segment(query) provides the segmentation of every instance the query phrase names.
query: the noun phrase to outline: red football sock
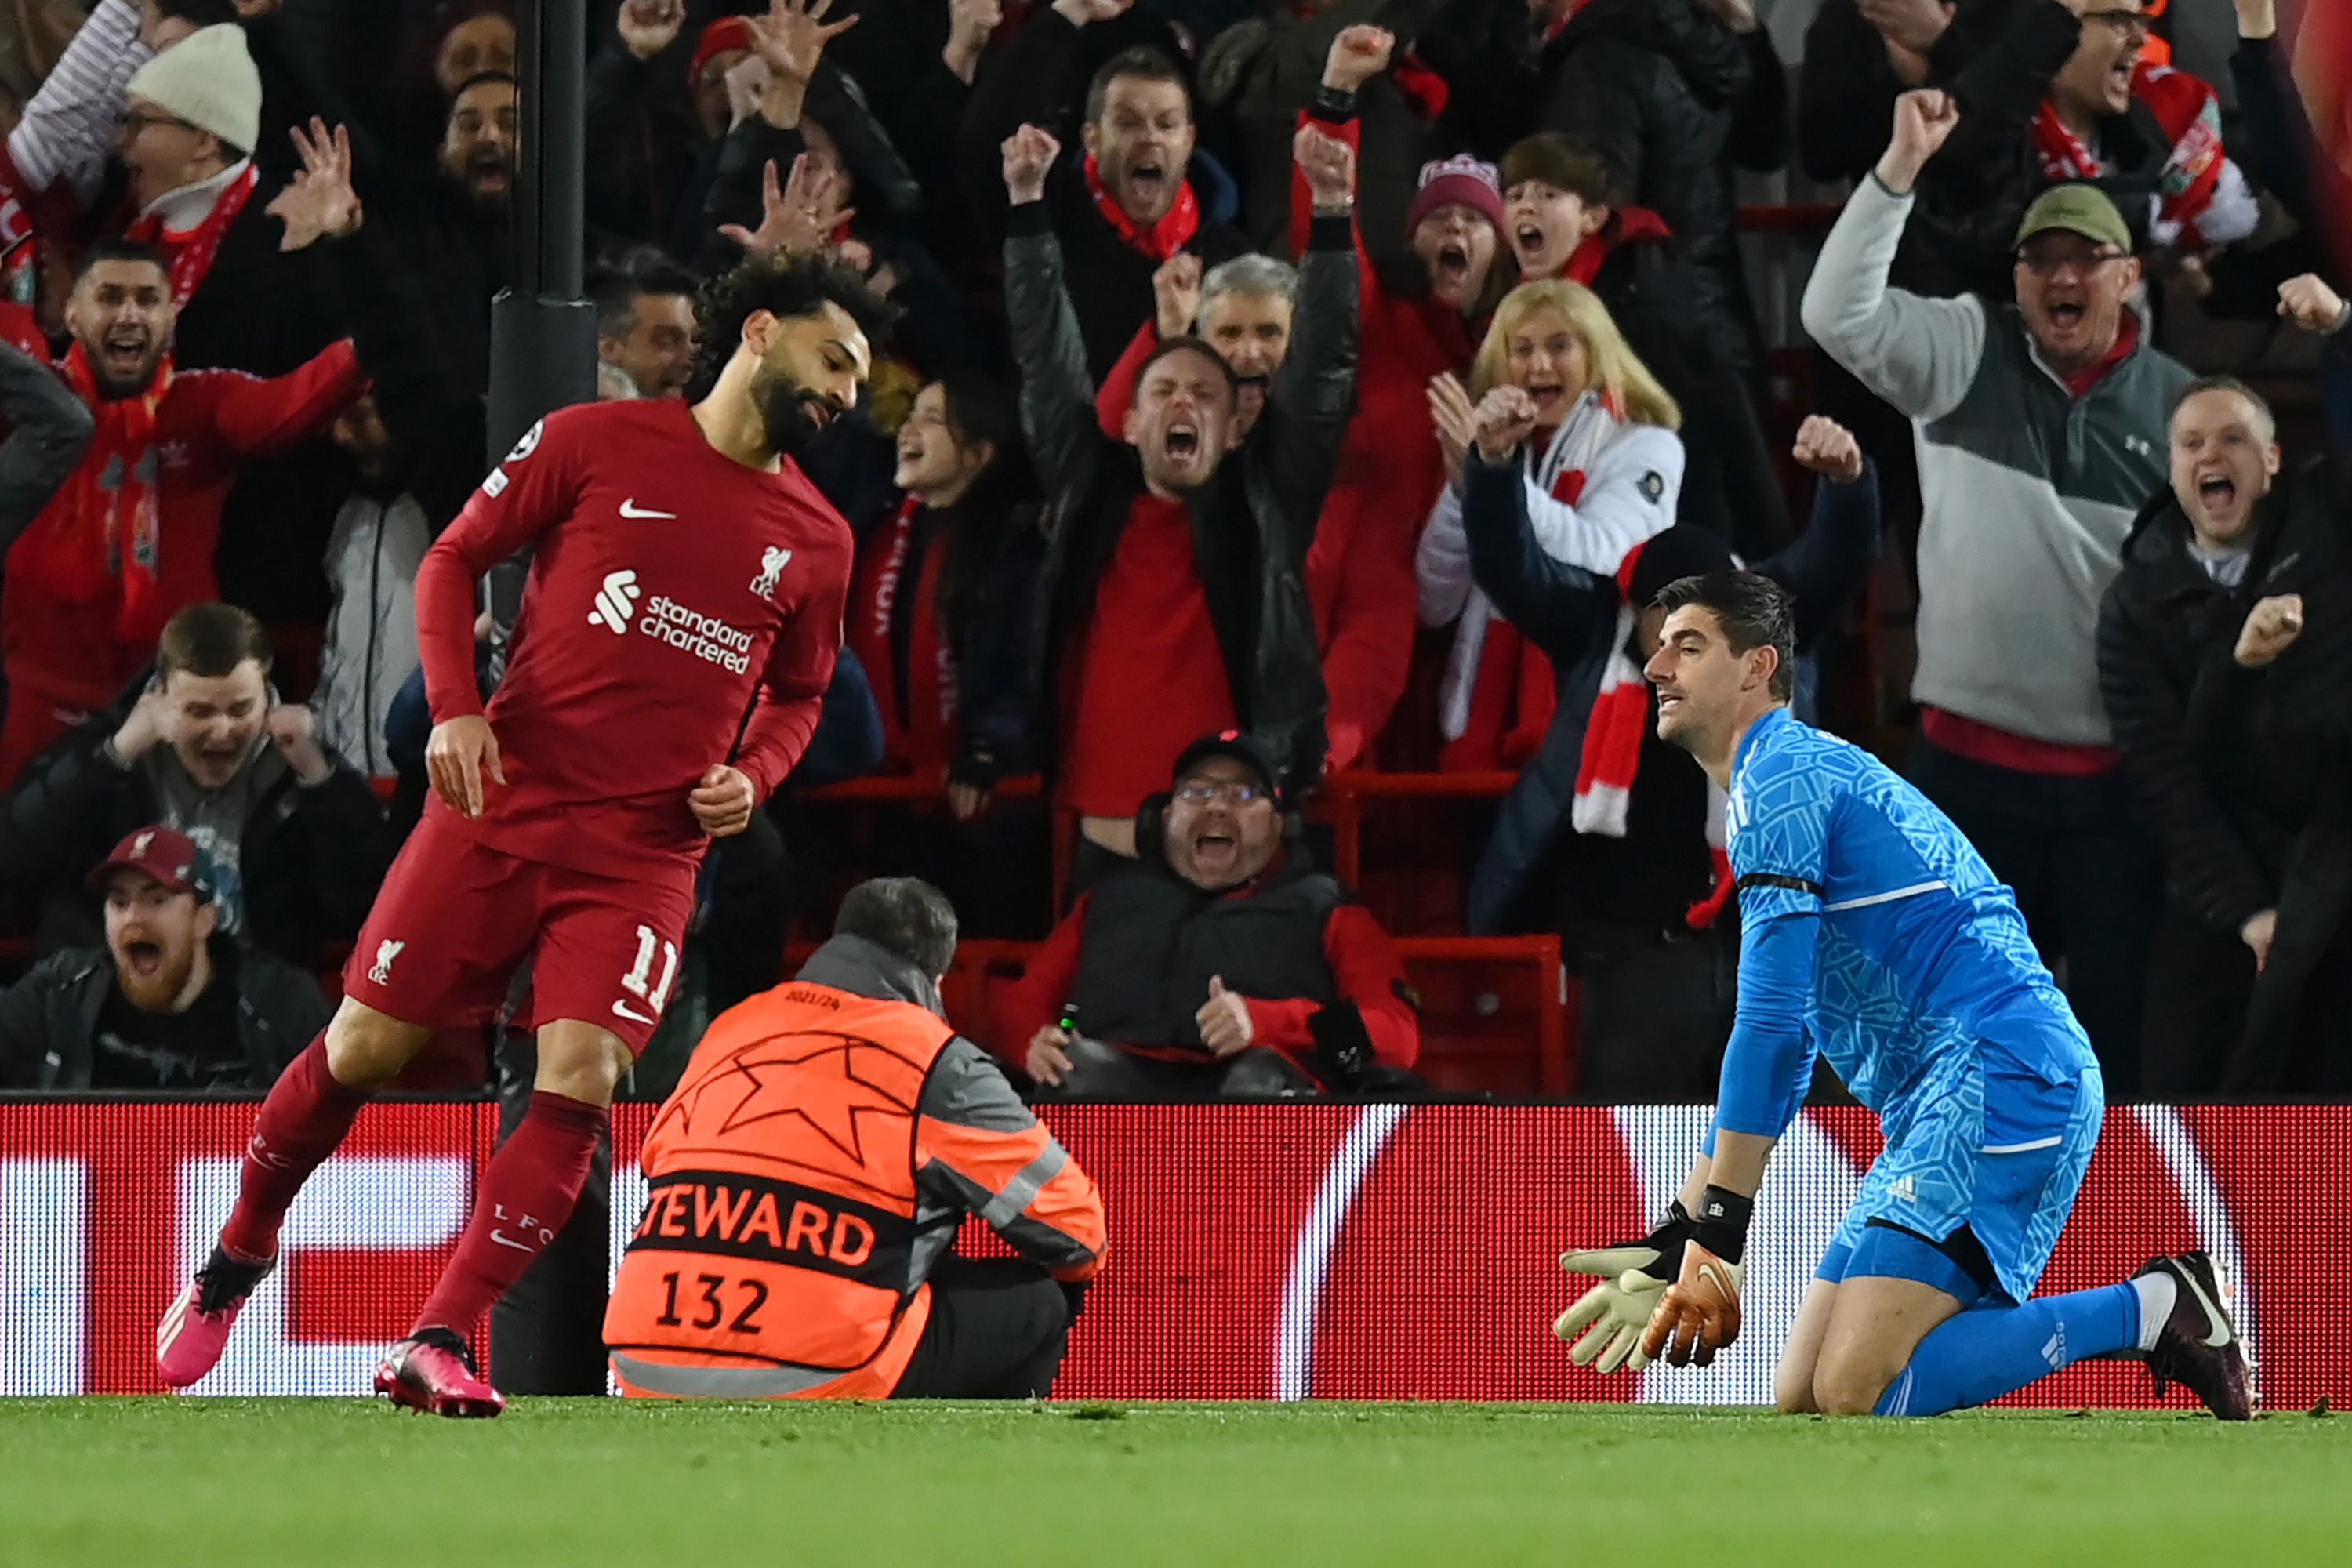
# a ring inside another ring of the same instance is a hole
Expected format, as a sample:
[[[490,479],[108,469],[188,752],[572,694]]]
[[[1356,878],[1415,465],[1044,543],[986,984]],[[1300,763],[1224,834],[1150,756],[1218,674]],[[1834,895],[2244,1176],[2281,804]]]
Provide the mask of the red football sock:
[[[339,1084],[329,1070],[324,1030],[280,1074],[258,1111],[242,1164],[239,1197],[220,1235],[220,1245],[234,1255],[254,1262],[275,1258],[281,1222],[305,1180],[341,1142],[372,1092]]]
[[[474,1324],[508,1290],[569,1219],[588,1172],[599,1133],[607,1122],[608,1109],[545,1091],[534,1092],[522,1121],[491,1161],[463,1237],[411,1331],[439,1326],[468,1337]]]

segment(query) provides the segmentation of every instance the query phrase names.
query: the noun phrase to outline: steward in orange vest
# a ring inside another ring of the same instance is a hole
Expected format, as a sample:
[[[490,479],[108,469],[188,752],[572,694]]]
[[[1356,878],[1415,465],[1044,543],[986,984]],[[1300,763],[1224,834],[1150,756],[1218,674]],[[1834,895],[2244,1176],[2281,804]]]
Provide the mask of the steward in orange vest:
[[[1064,1352],[1080,1287],[1101,1265],[1104,1212],[1095,1184],[1020,1101],[993,1061],[944,1023],[937,982],[955,951],[955,916],[939,891],[910,878],[862,883],[845,900],[834,934],[793,981],[744,1002],[712,1023],[643,1145],[648,1201],[622,1262],[604,1324],[614,1371],[626,1394],[719,1397],[1025,1397],[1047,1391]],[[994,1261],[959,1259],[949,1251],[965,1214],[977,1212],[1022,1258]]]

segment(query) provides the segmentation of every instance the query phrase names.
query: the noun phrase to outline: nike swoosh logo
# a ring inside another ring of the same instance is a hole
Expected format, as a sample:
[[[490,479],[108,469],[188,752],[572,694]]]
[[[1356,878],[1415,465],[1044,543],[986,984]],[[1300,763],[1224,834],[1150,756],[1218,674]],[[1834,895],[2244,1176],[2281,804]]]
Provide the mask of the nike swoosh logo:
[[[2186,1268],[2176,1270],[2176,1277],[2191,1293],[2208,1318],[2209,1331],[2201,1342],[2210,1348],[2221,1348],[2230,1344],[2236,1335],[2228,1317],[2205,1291],[2193,1272]]]
[[[619,508],[619,514],[623,519],[636,520],[676,520],[677,514],[637,507],[633,497],[625,499]]]
[[[491,1234],[491,1238],[496,1244],[518,1250],[530,1252],[535,1249],[526,1242],[517,1241],[505,1236],[500,1230],[494,1228]]]
[[[625,1020],[653,1027],[657,1021],[655,1017],[637,1012],[623,1002],[615,1001],[613,1005],[613,1011],[614,1015]]]

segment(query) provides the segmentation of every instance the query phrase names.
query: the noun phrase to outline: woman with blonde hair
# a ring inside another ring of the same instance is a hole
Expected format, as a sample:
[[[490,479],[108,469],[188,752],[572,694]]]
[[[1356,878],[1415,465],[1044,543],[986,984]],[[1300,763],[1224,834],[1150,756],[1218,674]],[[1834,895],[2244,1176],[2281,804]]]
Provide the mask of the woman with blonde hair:
[[[1440,700],[1444,767],[1460,771],[1515,769],[1533,756],[1549,725],[1555,697],[1550,661],[1496,616],[1486,595],[1475,585],[1463,517],[1463,465],[1483,410],[1509,408],[1534,426],[1520,457],[1534,542],[1552,560],[1603,576],[1613,575],[1629,552],[1674,523],[1685,468],[1678,406],[1628,344],[1597,295],[1564,279],[1523,283],[1504,297],[1473,364],[1470,389],[1448,374],[1432,381],[1428,400],[1449,476],[1417,548],[1420,620],[1431,627],[1459,622]]]

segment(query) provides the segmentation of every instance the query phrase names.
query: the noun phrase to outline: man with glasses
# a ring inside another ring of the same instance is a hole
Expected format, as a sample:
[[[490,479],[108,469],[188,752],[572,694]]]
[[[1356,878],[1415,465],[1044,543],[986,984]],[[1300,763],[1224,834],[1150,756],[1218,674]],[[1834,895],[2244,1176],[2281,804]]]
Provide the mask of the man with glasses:
[[[2219,101],[2211,86],[2197,77],[2154,59],[2149,51],[2152,9],[2143,9],[2142,0],[2095,0],[2080,12],[2081,30],[2073,52],[2052,79],[2032,126],[2040,176],[2048,181],[2096,180],[2120,200],[2136,206],[2154,245],[2191,249],[2228,245],[2248,237],[2259,224],[2259,209],[2248,181],[2224,153]]]
[[[1003,1042],[1044,1093],[1060,1098],[1191,1101],[1368,1090],[1414,1062],[1419,1044],[1416,1007],[1391,938],[1337,879],[1313,868],[1280,797],[1277,767],[1264,746],[1229,730],[1195,740],[1177,760],[1170,793],[1148,799],[1136,821],[1139,860],[1116,869],[1083,896],[1034,958],[1002,1010]]]
[[[2135,513],[2166,480],[2167,416],[2190,372],[2150,345],[2134,301],[2141,280],[2129,227],[2108,196],[2086,184],[2055,185],[2032,204],[2015,237],[2014,303],[1924,299],[1885,285],[1921,171],[1958,124],[1959,110],[1946,93],[1921,89],[1897,100],[1893,142],[1828,237],[1803,300],[1803,321],[1822,349],[1915,422],[1923,492],[1915,698],[1923,710],[1913,779],[1968,835],[2017,899],[2095,1048],[2116,1100],[2136,1092],[2143,956],[2158,893],[2156,855],[2132,815],[2099,693],[2094,640],[2100,605]]]

